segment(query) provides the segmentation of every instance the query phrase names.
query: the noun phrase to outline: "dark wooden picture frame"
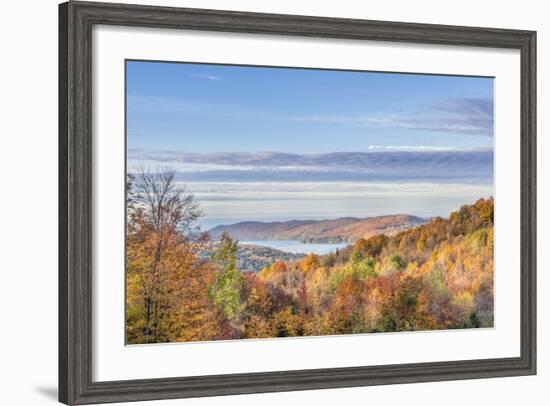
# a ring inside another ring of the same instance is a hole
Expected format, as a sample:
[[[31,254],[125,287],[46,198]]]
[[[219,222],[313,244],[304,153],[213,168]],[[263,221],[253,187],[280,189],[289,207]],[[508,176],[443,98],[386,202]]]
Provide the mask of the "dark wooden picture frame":
[[[527,31],[313,17],[99,3],[70,2],[59,5],[59,401],[68,404],[80,404],[285,391],[510,376],[531,375],[536,373],[536,32]],[[92,203],[92,27],[96,24],[317,37],[518,49],[521,57],[521,352],[518,358],[508,358],[359,367],[320,369],[140,380],[97,382],[92,381]]]

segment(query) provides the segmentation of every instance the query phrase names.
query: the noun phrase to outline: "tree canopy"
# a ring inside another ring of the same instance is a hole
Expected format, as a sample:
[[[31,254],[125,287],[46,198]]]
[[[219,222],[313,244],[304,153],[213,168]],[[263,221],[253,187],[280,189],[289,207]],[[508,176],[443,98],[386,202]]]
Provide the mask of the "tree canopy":
[[[489,327],[493,325],[493,284],[494,202],[492,198],[479,200],[450,214],[448,219],[438,218],[390,237],[381,235],[356,240],[351,246],[328,255],[309,254],[301,260],[275,261],[258,273],[242,273],[237,266],[237,241],[225,232],[215,243],[197,228],[197,221],[202,213],[193,197],[175,181],[175,171],[142,171],[129,176],[127,190],[127,298],[127,343],[140,343],[190,341],[380,332]]]

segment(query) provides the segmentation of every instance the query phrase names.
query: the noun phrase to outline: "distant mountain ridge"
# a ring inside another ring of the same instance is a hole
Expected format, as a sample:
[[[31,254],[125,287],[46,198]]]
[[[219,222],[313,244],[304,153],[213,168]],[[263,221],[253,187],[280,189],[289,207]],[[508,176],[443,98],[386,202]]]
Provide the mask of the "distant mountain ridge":
[[[294,220],[282,222],[269,222],[249,221],[217,226],[208,231],[213,239],[218,239],[224,231],[229,233],[232,237],[241,240],[299,240],[307,242],[352,242],[359,238],[368,238],[374,235],[383,234],[390,236],[394,235],[401,231],[426,223],[428,220],[416,216],[401,214],[363,218],[347,217],[329,220]]]

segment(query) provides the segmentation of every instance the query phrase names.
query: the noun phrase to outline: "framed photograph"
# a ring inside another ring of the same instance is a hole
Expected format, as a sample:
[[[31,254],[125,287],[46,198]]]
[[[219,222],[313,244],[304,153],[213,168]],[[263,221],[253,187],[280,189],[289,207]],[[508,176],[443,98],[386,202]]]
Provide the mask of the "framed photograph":
[[[536,374],[536,81],[535,32],[527,31],[100,3],[70,2],[59,5],[59,104],[59,236],[59,400],[67,405],[526,375]]]

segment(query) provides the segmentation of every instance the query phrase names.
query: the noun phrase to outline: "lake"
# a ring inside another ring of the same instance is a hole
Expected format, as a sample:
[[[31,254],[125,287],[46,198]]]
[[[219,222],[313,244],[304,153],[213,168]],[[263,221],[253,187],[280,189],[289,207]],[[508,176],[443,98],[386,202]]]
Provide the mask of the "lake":
[[[325,255],[347,246],[347,243],[304,243],[298,240],[251,240],[249,241],[240,241],[239,243],[243,245],[254,245],[267,247],[296,254],[305,254],[314,253],[320,255]]]

